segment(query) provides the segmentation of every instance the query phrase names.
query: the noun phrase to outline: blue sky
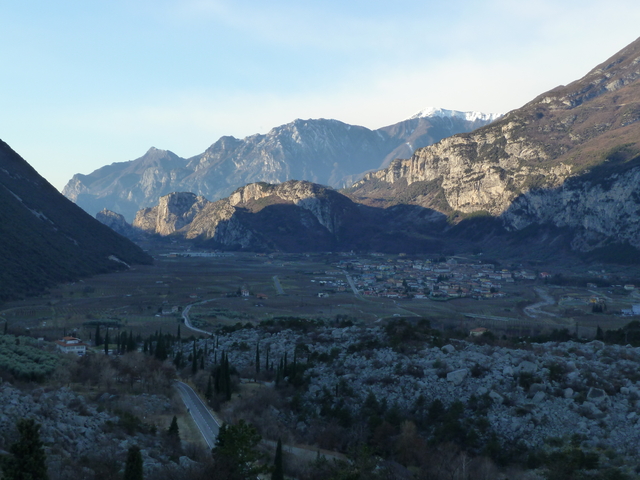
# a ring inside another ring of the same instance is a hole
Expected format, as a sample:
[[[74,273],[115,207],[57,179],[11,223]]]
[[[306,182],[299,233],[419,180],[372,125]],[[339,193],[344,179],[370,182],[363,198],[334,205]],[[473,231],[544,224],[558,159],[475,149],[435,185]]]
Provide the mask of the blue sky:
[[[340,1],[154,0],[68,0],[46,1],[26,0],[0,3],[0,137],[60,190],[75,173],[88,173],[106,164],[136,159],[153,145],[187,158],[200,153],[224,134],[242,138],[300,118],[330,118],[374,128],[395,123],[430,105],[466,111],[503,112],[517,108],[546,90],[575,80],[640,36],[640,2],[627,0],[453,0],[449,2],[397,0]]]

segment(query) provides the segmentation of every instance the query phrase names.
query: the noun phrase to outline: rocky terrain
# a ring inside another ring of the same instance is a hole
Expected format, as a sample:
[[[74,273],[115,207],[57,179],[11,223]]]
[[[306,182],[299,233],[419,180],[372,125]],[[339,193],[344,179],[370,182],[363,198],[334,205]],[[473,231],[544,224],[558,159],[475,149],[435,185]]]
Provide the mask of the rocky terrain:
[[[84,397],[65,387],[56,389],[42,388],[23,390],[5,382],[0,384],[0,453],[15,441],[15,425],[20,418],[33,418],[41,425],[40,438],[45,445],[49,474],[52,479],[90,478],[103,469],[114,469],[117,474],[130,446],[140,445],[146,472],[157,471],[171,462],[162,444],[163,436],[150,432],[126,433],[120,426],[120,417],[104,407],[116,408],[120,399],[115,395],[103,394],[97,402],[89,401]],[[169,399],[161,395],[143,394],[127,399],[127,410],[140,418],[153,415],[173,413],[174,407]]]
[[[409,160],[395,160],[388,168],[368,174],[347,192],[357,202],[386,205],[409,203],[460,216],[481,213],[497,217],[508,230],[520,230],[530,225],[546,225],[574,229],[572,247],[577,250],[588,251],[613,243],[626,243],[640,247],[637,217],[640,209],[637,191],[640,156],[640,112],[637,107],[640,76],[640,38],[577,81],[544,94],[492,124],[467,134],[459,134],[418,150]]]
[[[440,109],[427,109],[411,118],[393,125],[374,130],[333,120],[298,120],[272,129],[268,133],[252,135],[241,140],[230,136],[222,137],[201,154],[189,159],[182,158],[169,151],[152,148],[143,156],[135,160],[111,164],[86,175],[76,174],[64,188],[63,194],[92,215],[105,208],[123,215],[130,222],[138,210],[154,206],[162,196],[178,191],[187,191],[215,200],[225,197],[239,187],[256,182],[280,183],[292,179],[309,181],[338,188],[350,185],[369,171],[384,167],[394,158],[408,158],[416,148],[422,147],[459,132],[467,132],[493,121],[499,115],[458,112]]]
[[[317,359],[305,373],[309,380],[303,394],[303,401],[319,415],[321,402],[328,396],[335,405],[346,398],[346,405],[356,416],[371,391],[380,400],[396,406],[403,412],[414,412],[420,396],[430,402],[439,398],[446,406],[460,400],[467,407],[479,401],[487,406],[486,419],[502,441],[514,445],[519,442],[530,448],[540,448],[550,439],[578,439],[584,448],[611,450],[626,457],[634,466],[640,442],[640,377],[639,373],[640,348],[605,344],[599,341],[581,343],[572,341],[504,347],[463,340],[454,341],[441,347],[426,344],[412,351],[401,352],[402,348],[391,347],[384,328],[351,326],[343,328],[318,327],[307,333],[287,329],[270,335],[263,330],[241,330],[219,337],[219,350],[227,351],[231,363],[242,372],[255,371],[255,346],[259,339],[263,357],[267,347],[275,365],[287,351],[290,363],[294,357],[294,347],[302,343],[311,350],[298,356],[298,363],[310,357]],[[302,432],[309,427],[286,412],[280,412],[280,420],[291,422]],[[249,349],[239,349],[238,345],[250,345]]]

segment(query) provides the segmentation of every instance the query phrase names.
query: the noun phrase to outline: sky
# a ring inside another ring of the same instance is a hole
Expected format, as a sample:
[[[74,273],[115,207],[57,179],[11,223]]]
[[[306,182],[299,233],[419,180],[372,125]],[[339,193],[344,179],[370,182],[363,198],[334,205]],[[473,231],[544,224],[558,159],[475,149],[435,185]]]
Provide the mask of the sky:
[[[88,174],[101,166],[136,159],[152,147],[169,150],[185,158],[200,154],[224,134],[243,138],[301,118],[330,118],[374,129],[399,122],[430,106],[459,110],[503,113],[519,107],[545,91],[578,79],[640,36],[640,3],[636,0],[438,0],[308,0],[272,0],[268,2],[233,0],[23,0],[0,2],[0,137],[60,191],[75,173]]]

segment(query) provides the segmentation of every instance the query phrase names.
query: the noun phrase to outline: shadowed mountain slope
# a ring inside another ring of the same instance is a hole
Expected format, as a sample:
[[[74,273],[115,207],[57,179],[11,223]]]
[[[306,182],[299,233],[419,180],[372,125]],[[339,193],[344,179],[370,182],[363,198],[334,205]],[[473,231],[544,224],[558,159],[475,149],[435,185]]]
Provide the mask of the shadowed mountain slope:
[[[64,197],[4,142],[0,142],[0,301],[37,293],[57,282],[70,281],[91,275],[127,268],[124,264],[151,263],[151,258],[129,240],[117,234],[87,214],[80,208]]]

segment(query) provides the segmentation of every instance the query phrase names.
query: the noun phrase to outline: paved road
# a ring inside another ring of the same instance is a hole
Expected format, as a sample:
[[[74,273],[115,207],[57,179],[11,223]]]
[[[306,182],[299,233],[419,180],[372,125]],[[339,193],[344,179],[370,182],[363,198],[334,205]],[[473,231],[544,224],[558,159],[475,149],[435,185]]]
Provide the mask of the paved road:
[[[358,299],[362,299],[362,298],[356,286],[354,281],[350,275],[345,274],[347,280],[354,294]]]
[[[176,381],[174,385],[179,391],[188,410],[203,436],[209,448],[213,448],[219,431],[220,426],[207,407],[191,387],[180,381]]]
[[[277,276],[273,276],[273,279],[276,290],[278,295],[285,295],[285,291],[283,289],[279,280],[278,276],[276,275]]]
[[[199,329],[195,327],[191,324],[189,316],[189,312],[192,306],[206,303],[214,301],[212,298],[211,300],[207,300],[191,304],[185,307],[182,313],[182,317],[184,321],[185,326],[190,329],[197,332],[202,333],[208,336],[212,336],[212,333],[204,330]]]

